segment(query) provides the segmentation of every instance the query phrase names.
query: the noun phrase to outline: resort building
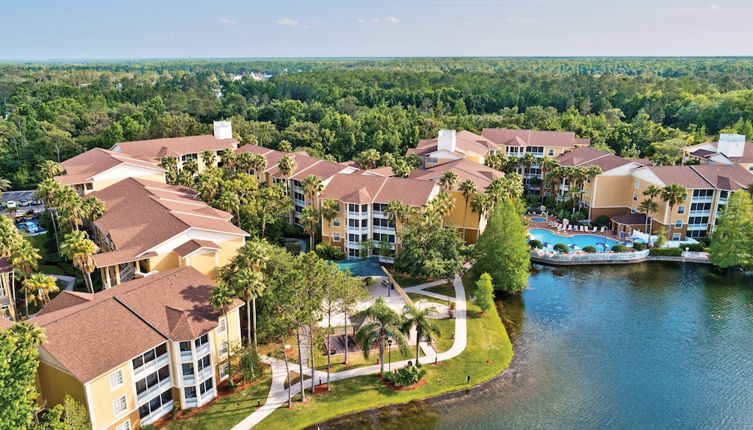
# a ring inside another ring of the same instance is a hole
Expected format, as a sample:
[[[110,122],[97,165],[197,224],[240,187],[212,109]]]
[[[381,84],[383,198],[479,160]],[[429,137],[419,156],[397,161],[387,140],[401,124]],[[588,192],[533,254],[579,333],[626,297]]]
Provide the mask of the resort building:
[[[738,164],[749,171],[753,171],[753,142],[746,141],[746,136],[737,134],[721,134],[718,142],[713,142],[690,146],[685,148],[685,157],[696,160],[701,164],[718,164],[725,165]]]
[[[86,407],[93,429],[119,430],[134,429],[153,423],[173,411],[174,404],[183,409],[200,407],[216,397],[219,384],[229,376],[226,361],[230,347],[240,341],[240,324],[238,310],[242,302],[236,299],[225,316],[208,305],[213,282],[192,268],[186,267],[166,271],[141,279],[134,280],[95,294],[63,291],[29,321],[44,330],[45,342],[39,347],[40,355],[36,381],[39,394],[37,401],[41,408],[48,409],[63,402],[65,395],[69,395]]]
[[[437,139],[425,139],[419,140],[416,148],[411,148],[407,151],[406,155],[416,154],[421,161],[421,166],[427,168],[453,161],[467,159],[478,163],[483,164],[486,156],[499,151],[499,147],[491,141],[483,136],[478,135],[469,131],[444,130],[439,130]]]
[[[0,322],[5,322],[1,320],[14,321],[16,317],[15,304],[15,291],[11,283],[13,278],[14,269],[9,258],[7,257],[0,257]]]
[[[60,163],[59,167],[63,170],[63,174],[54,178],[60,184],[73,187],[81,196],[92,192],[101,190],[125,178],[141,178],[153,181],[165,183],[165,170],[158,163],[147,157],[130,155],[98,148],[94,148],[81,154]]]
[[[445,224],[457,226],[464,236],[465,243],[475,243],[486,225],[486,216],[473,211],[470,207],[470,201],[466,201],[466,197],[459,191],[459,185],[468,179],[475,184],[477,193],[485,192],[493,180],[503,178],[504,173],[470,160],[462,159],[427,168],[414,170],[409,177],[414,179],[427,180],[437,183],[447,171],[451,171],[457,175],[457,180],[450,191],[448,190],[455,200],[455,204],[453,208],[445,218]]]
[[[101,199],[105,207],[104,215],[92,223],[93,239],[100,248],[100,253],[93,255],[95,266],[100,269],[101,278],[105,288],[136,278],[178,267],[191,266],[207,277],[215,279],[217,269],[228,263],[245,241],[248,234],[231,223],[232,214],[212,208],[196,197],[197,192],[191,189],[137,178],[129,178],[89,195]]]
[[[111,149],[112,151],[150,159],[159,163],[166,157],[173,157],[177,160],[179,169],[187,159],[196,159],[200,171],[207,167],[202,159],[201,154],[206,151],[213,153],[215,160],[212,166],[217,166],[219,162],[219,152],[228,149],[234,150],[238,148],[238,141],[232,137],[232,129],[230,121],[214,121],[214,135],[205,135],[155,139],[117,143]]]
[[[387,262],[392,261],[391,256],[400,245],[397,231],[400,227],[399,221],[392,223],[386,209],[390,201],[396,200],[406,205],[422,207],[439,193],[439,186],[431,181],[414,179],[361,174],[336,174],[329,182],[319,200],[331,199],[339,203],[339,212],[335,218],[330,221],[325,219],[322,224],[322,238],[346,252],[349,258],[384,254],[380,260]],[[381,250],[382,243],[388,245],[389,250]]]

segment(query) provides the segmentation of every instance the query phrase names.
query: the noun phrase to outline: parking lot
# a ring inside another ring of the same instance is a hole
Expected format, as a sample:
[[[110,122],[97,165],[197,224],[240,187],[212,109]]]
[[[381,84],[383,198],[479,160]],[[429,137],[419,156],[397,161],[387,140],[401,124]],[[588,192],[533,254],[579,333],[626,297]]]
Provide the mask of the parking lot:
[[[15,214],[17,216],[21,215],[31,210],[35,212],[41,212],[45,209],[43,205],[32,205],[31,203],[34,199],[33,195],[36,190],[28,190],[24,191],[4,191],[0,197],[0,214],[7,215],[11,215],[11,211],[8,211],[7,204],[12,201],[16,203]],[[21,200],[25,200],[28,202],[28,206],[20,206]]]

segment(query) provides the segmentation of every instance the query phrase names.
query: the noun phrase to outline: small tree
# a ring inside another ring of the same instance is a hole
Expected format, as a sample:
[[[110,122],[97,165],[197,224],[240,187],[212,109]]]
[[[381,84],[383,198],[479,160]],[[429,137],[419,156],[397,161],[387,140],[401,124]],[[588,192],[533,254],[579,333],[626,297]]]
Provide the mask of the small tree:
[[[746,191],[741,190],[732,193],[713,233],[710,254],[711,259],[716,266],[725,269],[732,267],[745,268],[753,265],[753,218],[751,214],[752,207],[751,198]]]
[[[34,400],[37,395],[34,382],[38,364],[38,353],[37,345],[43,344],[43,335],[41,329],[27,322],[21,322],[6,330],[0,332],[0,374],[3,382],[0,386],[0,429],[25,429],[31,427],[34,408]]]
[[[487,273],[483,273],[476,283],[475,299],[474,302],[481,310],[482,314],[486,313],[486,311],[494,307],[494,290],[491,276]]]
[[[484,232],[480,237],[476,247],[476,262],[473,267],[473,274],[479,277],[485,273],[490,274],[493,280],[494,287],[508,292],[518,292],[527,286],[528,271],[530,266],[530,253],[526,238],[526,227],[518,211],[515,200],[509,199],[503,199],[497,203]]]

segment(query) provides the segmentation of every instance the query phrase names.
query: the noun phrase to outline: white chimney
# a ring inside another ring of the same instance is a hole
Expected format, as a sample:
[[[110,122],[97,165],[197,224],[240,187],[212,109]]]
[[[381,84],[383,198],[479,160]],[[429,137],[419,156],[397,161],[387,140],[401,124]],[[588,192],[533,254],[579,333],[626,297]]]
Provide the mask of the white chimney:
[[[719,140],[717,147],[717,153],[721,153],[727,157],[739,157],[743,155],[745,146],[745,140],[746,136],[738,134],[721,134]]]
[[[218,139],[232,139],[232,129],[230,121],[214,121],[214,137]]]
[[[444,129],[439,131],[438,137],[438,141],[437,150],[445,150],[453,153],[456,149],[456,130],[450,130]]]

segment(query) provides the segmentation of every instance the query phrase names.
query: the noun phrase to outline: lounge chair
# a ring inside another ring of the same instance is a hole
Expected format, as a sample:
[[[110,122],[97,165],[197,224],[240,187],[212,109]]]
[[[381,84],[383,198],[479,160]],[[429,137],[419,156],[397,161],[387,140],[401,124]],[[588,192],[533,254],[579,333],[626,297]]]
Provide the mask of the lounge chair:
[[[598,231],[598,227],[594,226],[591,231],[595,233],[596,232]]]
[[[569,224],[568,223],[567,230],[567,231],[571,231],[573,230],[573,226]]]
[[[603,226],[600,231],[602,233],[606,232],[606,228],[608,227],[604,226]]]

